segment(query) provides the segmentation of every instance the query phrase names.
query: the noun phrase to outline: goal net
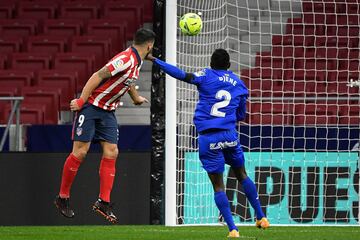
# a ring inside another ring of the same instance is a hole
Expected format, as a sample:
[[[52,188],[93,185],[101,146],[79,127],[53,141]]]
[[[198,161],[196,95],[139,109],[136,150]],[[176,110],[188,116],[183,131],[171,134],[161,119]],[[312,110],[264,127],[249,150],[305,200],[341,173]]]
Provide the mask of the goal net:
[[[203,31],[197,36],[183,36],[178,28],[176,32],[176,65],[189,73],[209,67],[210,56],[216,48],[225,48],[231,56],[231,70],[245,82],[250,92],[247,107],[247,119],[238,126],[239,137],[245,153],[247,174],[256,184],[263,209],[272,224],[339,224],[354,225],[359,224],[359,147],[360,132],[359,89],[356,83],[359,78],[359,32],[360,0],[312,0],[177,0],[171,14],[167,14],[167,37],[184,13],[200,13],[203,21]],[[167,168],[166,179],[174,178],[174,184],[166,184],[167,200],[174,202],[166,205],[166,225],[219,224],[219,213],[214,202],[212,187],[206,173],[201,166],[198,154],[197,133],[192,121],[198,94],[194,86],[178,81],[171,89],[176,96],[176,101],[169,101],[167,93],[167,107],[176,109],[176,117],[167,119],[167,127],[176,129],[175,146],[166,145],[166,149],[173,149],[172,153],[168,152],[166,162],[169,166],[176,160],[173,171]],[[239,224],[254,224],[254,213],[243,192],[241,184],[237,182],[228,166],[224,173],[227,194],[235,222]],[[167,55],[173,54],[167,49]]]

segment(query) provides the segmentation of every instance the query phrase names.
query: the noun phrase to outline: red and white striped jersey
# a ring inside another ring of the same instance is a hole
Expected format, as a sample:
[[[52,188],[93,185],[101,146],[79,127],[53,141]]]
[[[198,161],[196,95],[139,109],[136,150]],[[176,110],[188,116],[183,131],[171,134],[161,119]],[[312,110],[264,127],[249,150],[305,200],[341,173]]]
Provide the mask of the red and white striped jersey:
[[[106,66],[111,73],[112,77],[103,81],[92,93],[88,100],[89,103],[101,108],[105,110],[111,111],[116,109],[120,102],[120,98],[128,91],[130,86],[138,79],[139,73],[142,63],[142,61],[136,49],[132,47],[130,47],[122,52],[118,54],[107,63]]]

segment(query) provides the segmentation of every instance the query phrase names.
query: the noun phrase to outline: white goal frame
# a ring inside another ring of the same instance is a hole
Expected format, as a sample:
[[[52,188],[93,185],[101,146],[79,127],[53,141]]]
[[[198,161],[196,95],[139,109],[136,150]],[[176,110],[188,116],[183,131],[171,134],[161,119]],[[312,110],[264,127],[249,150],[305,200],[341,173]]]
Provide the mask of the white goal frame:
[[[177,111],[176,113],[177,105],[177,81],[168,75],[166,75],[165,92],[165,174],[165,199],[164,197],[165,205],[165,226],[198,226],[202,225],[211,226],[220,226],[220,224],[178,224],[177,221],[178,214],[177,197],[178,190],[177,179]],[[165,27],[166,31],[165,33],[166,39],[165,44],[166,62],[173,65],[177,65],[177,29],[178,25],[177,18],[177,0],[166,0],[166,23]],[[340,225],[334,224],[310,224],[298,223],[296,224],[271,224],[278,226],[329,226],[334,227],[339,226],[343,227],[350,226],[357,226],[353,224]],[[359,176],[359,201],[358,220],[360,217],[360,173]],[[348,84],[354,84],[350,87],[360,87],[359,80]],[[246,226],[251,224],[246,223],[242,223],[241,226]],[[360,226],[360,220],[359,220],[357,225]],[[360,156],[358,165],[360,167]]]
[[[176,177],[176,108],[176,80],[166,74],[165,93],[165,124],[166,122],[165,131],[165,226],[177,226],[176,221],[177,216],[176,209],[176,198],[177,194]],[[177,0],[166,0],[166,42],[165,40],[166,48],[166,62],[171,64],[176,65],[176,45],[177,23]]]

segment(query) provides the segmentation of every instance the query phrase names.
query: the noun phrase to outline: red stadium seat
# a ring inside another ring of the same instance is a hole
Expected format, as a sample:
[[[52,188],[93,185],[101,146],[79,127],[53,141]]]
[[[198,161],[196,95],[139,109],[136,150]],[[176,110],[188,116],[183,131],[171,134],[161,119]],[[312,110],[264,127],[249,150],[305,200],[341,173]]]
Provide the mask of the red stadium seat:
[[[15,4],[12,2],[0,2],[0,19],[9,19],[14,17],[15,8]]]
[[[288,104],[276,103],[252,103],[251,106],[250,120],[250,124],[274,125],[285,125],[292,124],[292,113],[291,106]]]
[[[357,3],[347,3],[345,4],[346,6],[346,12],[349,14],[360,14],[360,5]]]
[[[2,54],[0,54],[0,70],[3,69],[5,69],[7,65],[7,56]]]
[[[35,52],[52,54],[60,52],[64,52],[66,48],[66,44],[67,40],[60,36],[56,36],[47,35],[43,36],[30,36],[27,40],[26,50],[29,52]]]
[[[0,97],[7,97],[16,96],[18,92],[18,91],[17,87],[11,86],[7,86],[6,83],[0,81]],[[4,111],[5,107],[9,104],[9,101],[0,101],[0,124],[5,124],[7,119],[5,116],[6,113],[6,115],[8,114]]]
[[[278,89],[281,91],[276,95],[279,95],[279,97],[284,96],[292,97],[295,96],[302,96],[306,95],[306,91],[305,82],[300,80],[296,81],[284,81],[284,82],[281,89]]]
[[[347,12],[347,8],[345,3],[341,3],[337,2],[335,4],[335,9],[336,13],[341,14],[343,14]]]
[[[29,103],[25,103],[23,102],[20,107],[20,123],[23,124],[44,124],[46,123],[45,118],[45,114],[46,108],[43,104]],[[0,116],[0,123],[2,122],[4,123],[8,121],[8,118],[11,111],[11,106],[12,105],[8,104],[4,107],[4,111],[3,116]],[[12,122],[15,123],[15,117]]]
[[[335,95],[335,97],[341,95],[345,96],[349,96],[354,95],[354,97],[357,97],[359,93],[359,88],[357,87],[351,87],[347,86],[347,82],[329,82],[327,85],[327,93],[331,95]]]
[[[301,46],[301,47],[308,46],[313,46],[314,42],[314,36],[309,36],[291,35],[285,35],[281,36],[273,36],[272,42],[273,40],[273,45],[282,45]]]
[[[343,36],[347,37],[348,36],[358,38],[359,34],[359,26],[347,25],[349,26],[327,26],[326,29],[326,35],[329,36]]]
[[[290,46],[273,46],[272,49],[272,55],[275,57],[296,58],[294,57],[304,57],[305,50],[304,47]]]
[[[325,22],[326,15],[322,13],[312,13],[304,12],[303,16],[304,22],[304,23],[309,24],[324,24]]]
[[[11,86],[6,85],[6,82],[4,82],[0,81],[0,97],[8,97],[17,95],[18,92],[17,87]],[[7,119],[8,113],[7,113],[4,111],[6,106],[9,104],[9,101],[0,101],[0,124],[5,124],[7,123]]]
[[[360,124],[360,117],[359,113],[360,111],[360,107],[357,103],[357,105],[351,105],[341,106],[340,109],[339,120],[339,124],[346,125],[350,125],[359,126]]]
[[[56,88],[60,89],[62,93],[60,97],[60,104],[61,110],[69,110],[69,102],[76,97],[76,90],[77,72],[70,72],[54,70],[44,70],[38,72],[37,80],[35,85],[42,86],[47,86]]]
[[[315,2],[309,1],[303,1],[302,4],[303,8],[303,12],[314,12],[325,13],[323,12],[330,13],[335,13],[335,3],[331,2],[323,2],[313,1]]]
[[[350,81],[350,79],[356,80],[359,79],[359,73],[360,71],[346,71],[348,70],[341,71],[335,70],[337,71],[330,71],[328,74],[327,82],[344,82],[346,83]]]
[[[242,72],[242,77],[245,82],[248,81],[250,80],[248,79],[271,79],[275,80],[283,78],[282,77],[282,72],[274,69],[263,68],[259,67],[254,67],[256,68],[249,69],[248,68],[246,72],[244,69]]]
[[[328,70],[335,69],[335,68],[337,65],[335,60],[330,60],[318,58],[314,59],[308,58],[310,59],[296,59],[295,66],[296,69],[318,70]]]
[[[46,19],[55,18],[56,11],[57,7],[57,5],[52,2],[28,2],[20,1],[18,9],[18,16],[19,18],[38,19]]]
[[[347,26],[348,25],[359,26],[360,22],[359,21],[359,16],[357,15],[338,15],[340,16],[336,16],[336,20],[338,21],[335,23],[339,26],[343,25]]]
[[[304,23],[302,18],[289,18],[287,22],[286,28],[286,32],[287,34],[298,35],[303,35],[305,31],[304,30],[306,26]],[[308,26],[312,26],[313,29],[315,27],[312,25],[306,25]]]
[[[105,36],[112,40],[112,43],[111,56],[115,56],[118,53],[124,49],[126,42],[126,32],[127,30],[126,23],[120,23],[116,20],[106,19],[92,19],[88,21],[87,28],[87,33],[91,35],[104,36]]]
[[[16,52],[20,52],[21,47],[22,43],[22,39],[18,37],[12,36],[0,36],[0,52],[3,54],[7,54]]]
[[[272,43],[273,47],[274,45],[290,45],[292,43],[292,39],[288,38],[289,41],[291,41],[287,44],[284,43],[283,40],[283,38],[286,36],[278,35],[273,35],[272,38]]]
[[[271,52],[261,52],[256,55],[256,59],[255,62],[256,66],[267,67],[271,67],[277,69],[285,69],[290,67],[292,63],[292,59],[279,58],[271,56]]]
[[[343,48],[333,47],[330,47],[326,48],[326,57],[331,58],[344,60],[342,59],[358,59],[360,55],[359,54],[359,50],[355,49]],[[317,52],[318,51],[323,48],[317,48]]]
[[[153,20],[153,1],[149,0],[113,0],[111,1],[118,2],[120,1],[122,4],[135,5],[133,4],[139,5],[143,5],[144,11],[144,22],[152,22]]]
[[[5,84],[4,83],[4,82],[0,80],[0,95],[1,97],[10,96],[16,96],[18,93],[19,92],[17,87],[15,86],[9,86]],[[6,103],[5,102],[5,101],[0,101],[0,104]],[[0,110],[2,108],[1,106],[5,106],[4,105],[0,105],[0,106]]]
[[[358,59],[343,59],[345,60],[340,59],[339,62],[339,70],[357,71],[360,71],[360,63]]]
[[[53,35],[65,37],[69,37],[75,35],[81,35],[82,31],[83,24],[79,20],[73,19],[49,19],[44,21],[43,32],[48,35]]]
[[[96,56],[95,61],[95,69],[98,69],[105,65],[106,62],[110,60],[111,57],[110,54],[111,45],[108,36],[79,36],[77,37],[73,37],[71,41],[71,46],[70,48],[72,52],[88,53],[92,54]]]
[[[324,29],[323,25],[317,25],[310,23],[309,24],[305,23],[304,23],[302,18],[289,18],[287,24],[286,29],[286,33],[289,34],[298,35],[302,36],[306,35],[310,36],[315,35],[323,35],[324,33]]]
[[[120,3],[114,2],[107,2],[104,7],[104,17],[106,18],[115,19],[122,22],[126,22],[127,24],[127,30],[126,34],[128,40],[132,40],[133,36],[133,35],[140,26],[142,26],[143,22],[143,7],[138,5],[118,4]]]
[[[326,76],[325,72],[321,71],[312,70],[308,69],[296,69],[292,71],[289,71],[287,76],[286,79],[292,80],[297,82],[300,81],[315,81],[324,82],[326,77]]]
[[[11,36],[22,37],[30,35],[33,35],[37,33],[37,22],[36,20],[28,19],[0,19],[0,24],[1,32],[2,36]]]
[[[60,17],[62,18],[79,19],[83,20],[88,19],[93,19],[98,18],[98,8],[97,4],[95,4],[87,2],[78,2],[74,1],[76,2],[64,2],[61,4],[60,13]]]
[[[34,76],[33,72],[28,71],[24,70],[1,70],[0,73],[0,84],[1,88],[5,86],[13,87],[19,89],[22,87],[27,86],[31,86]]]
[[[59,119],[59,99],[60,97],[59,90],[55,88],[41,87],[43,88],[35,87],[23,87],[21,90],[22,94],[24,97],[24,103],[27,104],[32,103],[41,104],[46,107],[45,108],[45,124],[57,124]]]
[[[54,66],[56,70],[75,71],[78,75],[79,83],[77,87],[77,91],[80,92],[82,89],[87,80],[90,78],[91,74],[95,71],[94,66],[95,62],[95,58],[94,55],[89,54],[85,53],[63,53],[61,54],[57,54],[55,59],[55,63]]]
[[[342,47],[351,47],[352,45],[348,37],[325,37],[319,36],[321,37],[316,37],[315,41],[315,45],[318,46],[325,46]]]
[[[302,104],[296,103],[295,105],[295,109],[294,124],[297,125],[318,125],[337,124],[338,120],[337,116],[338,108],[336,105],[324,104],[316,104],[312,103]]]
[[[306,94],[309,95],[325,94],[327,93],[325,84],[321,83],[322,82],[307,81],[305,84]]]
[[[24,70],[37,71],[35,70],[49,69],[50,67],[51,58],[48,54],[44,53],[13,53],[11,57],[11,67],[14,69]]]
[[[245,81],[245,83],[249,90],[269,90],[273,88],[273,84],[276,83],[271,80],[267,79],[268,80],[262,79],[264,80],[253,80]]]

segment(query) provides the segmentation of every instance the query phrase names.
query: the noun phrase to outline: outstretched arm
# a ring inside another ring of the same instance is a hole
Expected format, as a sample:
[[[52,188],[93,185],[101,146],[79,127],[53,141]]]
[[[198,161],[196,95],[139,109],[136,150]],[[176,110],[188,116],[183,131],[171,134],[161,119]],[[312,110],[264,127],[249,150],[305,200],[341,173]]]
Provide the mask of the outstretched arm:
[[[151,55],[150,55],[146,58],[150,60],[158,66],[159,66],[161,70],[162,70],[169,75],[179,80],[184,81],[190,83],[194,77],[195,76],[191,73],[187,73],[184,71],[178,68],[177,67],[160,60],[156,58]]]

